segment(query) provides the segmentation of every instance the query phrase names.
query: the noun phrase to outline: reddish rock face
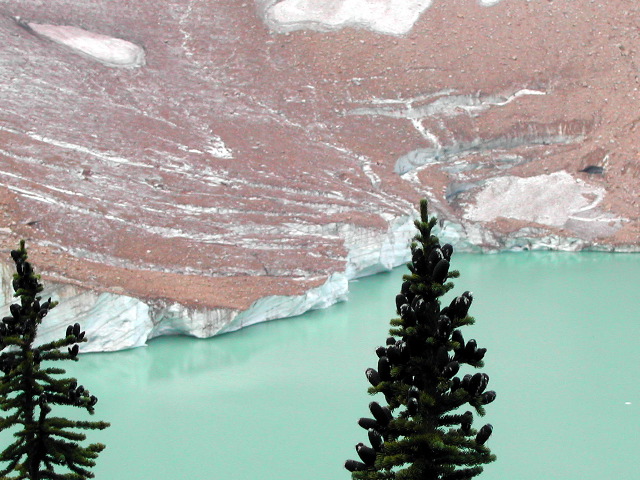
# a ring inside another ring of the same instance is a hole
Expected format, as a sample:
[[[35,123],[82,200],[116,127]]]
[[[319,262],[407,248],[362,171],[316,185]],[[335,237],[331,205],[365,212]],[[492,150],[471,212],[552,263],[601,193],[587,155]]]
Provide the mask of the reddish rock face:
[[[448,227],[469,240],[467,247],[493,249],[511,245],[526,247],[553,237],[556,246],[637,249],[640,239],[638,124],[640,107],[638,4],[633,0],[603,2],[547,1],[527,2],[506,0],[488,8],[470,0],[433,2],[406,35],[395,36],[352,27],[326,32],[301,29],[284,34],[268,27],[266,2],[138,1],[0,0],[0,239],[5,248],[16,246],[18,238],[27,238],[35,264],[45,267],[48,278],[92,288],[202,308],[245,309],[264,296],[300,294],[325,282],[331,273],[345,271],[354,247],[388,231],[390,220],[410,213],[421,197],[427,196]],[[144,60],[131,68],[103,63],[54,40],[43,25],[69,27],[143,48]],[[511,202],[531,202],[517,192],[536,192],[546,184],[560,193],[546,197],[559,203],[559,215],[536,216],[535,209],[506,209],[505,216],[495,212],[503,185],[508,185]]]

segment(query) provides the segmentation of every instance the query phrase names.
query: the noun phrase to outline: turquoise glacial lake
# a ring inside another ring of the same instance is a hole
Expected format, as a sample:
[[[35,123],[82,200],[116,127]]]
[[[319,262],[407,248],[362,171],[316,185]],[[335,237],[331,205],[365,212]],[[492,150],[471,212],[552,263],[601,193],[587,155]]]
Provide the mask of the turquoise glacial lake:
[[[270,322],[207,340],[179,337],[155,339],[148,347],[115,353],[83,355],[78,363],[64,367],[99,398],[94,419],[112,422],[111,429],[91,433],[91,440],[107,444],[94,471],[98,480],[326,480],[351,479],[343,464],[347,458],[358,458],[353,445],[367,441],[366,432],[356,425],[358,417],[369,416],[365,368],[376,365],[375,347],[384,343],[391,318],[395,316],[395,296],[399,291],[404,268],[352,282],[349,301],[298,317]],[[487,444],[498,457],[478,478],[486,480],[637,480],[640,450],[640,258],[639,254],[565,253],[536,252],[492,255],[454,254],[452,265],[462,273],[445,302],[469,289],[475,294],[470,312],[478,323],[462,330],[466,339],[475,338],[479,346],[488,348],[483,371],[490,375],[489,387],[499,394],[483,419],[476,418],[474,425],[492,423],[495,431]]]

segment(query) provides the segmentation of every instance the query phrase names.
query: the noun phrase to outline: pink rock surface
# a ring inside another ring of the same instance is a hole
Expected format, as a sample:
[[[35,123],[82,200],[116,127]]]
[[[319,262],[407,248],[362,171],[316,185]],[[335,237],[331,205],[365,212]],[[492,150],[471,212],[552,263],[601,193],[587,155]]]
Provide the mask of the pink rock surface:
[[[387,232],[391,220],[410,213],[421,197],[427,196],[444,221],[478,248],[491,249],[553,237],[559,245],[637,250],[640,239],[638,123],[640,119],[638,4],[634,0],[521,2],[506,0],[488,8],[472,0],[434,1],[406,35],[392,35],[356,28],[325,32],[304,29],[284,34],[269,29],[254,2],[200,1],[48,0],[0,1],[0,239],[5,250],[27,237],[34,261],[46,269],[46,278],[155,301],[205,308],[245,309],[264,296],[299,294],[324,283],[332,273],[346,270],[351,249]],[[503,177],[552,177],[557,171],[574,178],[586,189],[564,189],[572,198],[554,197],[565,214],[546,224],[521,216],[495,216],[491,180]],[[56,26],[128,42],[144,50],[146,64],[136,69],[113,68],[52,41],[26,24]],[[603,175],[580,172],[591,165],[605,168]],[[592,192],[604,192],[595,203]]]

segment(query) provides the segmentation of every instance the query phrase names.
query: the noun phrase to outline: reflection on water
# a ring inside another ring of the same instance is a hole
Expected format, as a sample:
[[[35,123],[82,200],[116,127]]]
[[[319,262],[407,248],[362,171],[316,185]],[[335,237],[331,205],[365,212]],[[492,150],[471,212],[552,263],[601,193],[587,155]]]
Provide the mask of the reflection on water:
[[[353,444],[366,440],[366,433],[355,424],[358,417],[368,415],[367,383],[363,371],[376,362],[375,347],[384,343],[403,269],[351,283],[350,301],[292,319],[271,322],[207,340],[178,337],[155,339],[149,347],[116,353],[83,355],[79,363],[66,368],[99,397],[96,418],[112,422],[110,430],[91,433],[91,439],[108,444],[95,470],[97,480],[183,479],[268,480],[304,480],[350,479],[342,461],[354,457]],[[488,407],[487,421],[495,426],[489,444],[499,461],[486,467],[481,478],[488,480],[583,480],[596,479],[637,480],[636,454],[640,439],[640,355],[637,342],[640,337],[640,254],[595,254],[523,253],[487,256],[455,255],[453,266],[463,273],[451,295],[470,289],[476,298],[470,312],[479,322],[466,330],[465,338],[475,337],[488,350],[485,369],[499,398]]]

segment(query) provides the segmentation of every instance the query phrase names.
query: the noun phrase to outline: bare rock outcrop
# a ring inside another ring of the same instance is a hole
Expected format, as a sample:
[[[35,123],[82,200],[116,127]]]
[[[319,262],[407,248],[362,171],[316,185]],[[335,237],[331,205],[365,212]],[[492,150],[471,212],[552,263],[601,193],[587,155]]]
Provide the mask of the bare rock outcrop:
[[[414,206],[426,195],[443,220],[440,235],[471,251],[541,248],[637,251],[640,240],[638,113],[640,105],[638,6],[634,0],[575,2],[368,0],[142,1],[0,0],[0,242],[5,253],[26,237],[34,265],[44,267],[44,280],[58,296],[66,296],[74,315],[96,318],[89,349],[106,350],[140,345],[156,335],[178,333],[207,336],[268,319],[297,314],[345,298],[349,278],[390,268],[405,260]],[[5,267],[3,289],[7,300],[9,270]]]

